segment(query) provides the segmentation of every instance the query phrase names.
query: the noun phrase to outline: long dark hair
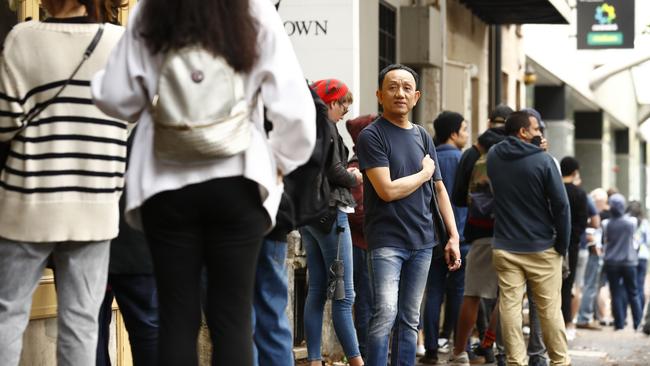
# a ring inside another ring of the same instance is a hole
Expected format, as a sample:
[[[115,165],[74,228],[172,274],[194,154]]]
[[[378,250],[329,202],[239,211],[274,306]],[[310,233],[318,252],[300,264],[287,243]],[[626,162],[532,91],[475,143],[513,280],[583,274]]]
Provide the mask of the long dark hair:
[[[77,0],[80,4],[85,6],[90,20],[94,22],[104,23],[105,22],[117,24],[118,22],[118,14],[120,9],[129,5],[125,0]]]
[[[250,13],[250,0],[145,0],[142,5],[139,30],[151,52],[155,54],[192,45],[200,45],[215,55],[222,55],[237,72],[249,72],[258,59],[257,40],[258,23]]]

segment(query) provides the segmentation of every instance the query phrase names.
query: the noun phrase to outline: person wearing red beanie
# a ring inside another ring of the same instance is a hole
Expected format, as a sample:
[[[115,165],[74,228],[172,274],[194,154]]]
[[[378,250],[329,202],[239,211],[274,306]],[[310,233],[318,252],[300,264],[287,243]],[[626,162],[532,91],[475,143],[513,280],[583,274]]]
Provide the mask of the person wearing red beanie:
[[[328,297],[329,275],[335,261],[343,265],[343,279],[345,294],[343,298],[332,298],[332,320],[336,335],[351,366],[364,366],[352,314],[352,307],[355,297],[353,281],[353,263],[352,242],[347,213],[353,212],[356,203],[350,189],[362,184],[362,176],[358,168],[348,168],[348,151],[335,125],[347,112],[352,100],[352,95],[344,83],[335,79],[327,79],[314,82],[310,87],[321,98],[328,108],[329,127],[332,135],[331,146],[331,164],[327,170],[327,178],[330,186],[329,213],[317,223],[300,227],[300,233],[307,255],[307,265],[309,272],[307,296],[304,309],[304,324],[309,366],[322,366],[321,339],[324,307]]]
[[[349,107],[353,101],[352,95],[346,84],[339,80],[335,79],[322,79],[311,84],[311,89],[315,91],[328,108],[328,116],[330,120],[336,123],[342,119],[344,115],[348,113]]]

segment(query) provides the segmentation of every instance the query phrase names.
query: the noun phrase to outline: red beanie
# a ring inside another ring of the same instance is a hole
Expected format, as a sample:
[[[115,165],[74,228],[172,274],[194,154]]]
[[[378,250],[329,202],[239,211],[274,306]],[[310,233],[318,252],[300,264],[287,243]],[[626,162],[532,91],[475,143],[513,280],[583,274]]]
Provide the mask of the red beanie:
[[[334,101],[336,101],[345,96],[348,92],[348,88],[342,81],[335,79],[325,79],[323,80],[319,80],[311,84],[311,89],[315,91],[323,101],[325,104],[329,104]]]

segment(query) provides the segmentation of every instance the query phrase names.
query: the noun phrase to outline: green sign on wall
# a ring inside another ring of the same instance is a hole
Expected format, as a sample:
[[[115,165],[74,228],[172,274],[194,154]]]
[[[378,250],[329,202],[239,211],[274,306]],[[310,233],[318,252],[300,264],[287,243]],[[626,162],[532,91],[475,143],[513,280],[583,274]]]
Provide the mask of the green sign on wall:
[[[633,0],[578,0],[578,27],[577,31],[578,41],[578,49],[634,48],[634,20],[635,12]]]

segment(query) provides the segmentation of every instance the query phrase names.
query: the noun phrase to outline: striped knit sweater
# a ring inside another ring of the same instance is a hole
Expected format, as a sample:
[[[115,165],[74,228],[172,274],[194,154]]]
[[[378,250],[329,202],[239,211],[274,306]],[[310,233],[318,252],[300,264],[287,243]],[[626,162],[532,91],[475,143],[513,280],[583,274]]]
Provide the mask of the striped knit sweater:
[[[28,22],[17,25],[6,38],[0,64],[0,141],[10,141],[10,151],[6,165],[0,175],[0,237],[27,242],[94,241],[113,239],[118,233],[118,200],[122,191],[126,159],[127,124],[101,113],[92,103],[90,91],[90,80],[94,73],[104,67],[110,52],[121,36],[124,29],[107,24],[100,43],[65,91],[21,132],[21,116],[52,97],[76,67],[98,28],[98,24]]]

